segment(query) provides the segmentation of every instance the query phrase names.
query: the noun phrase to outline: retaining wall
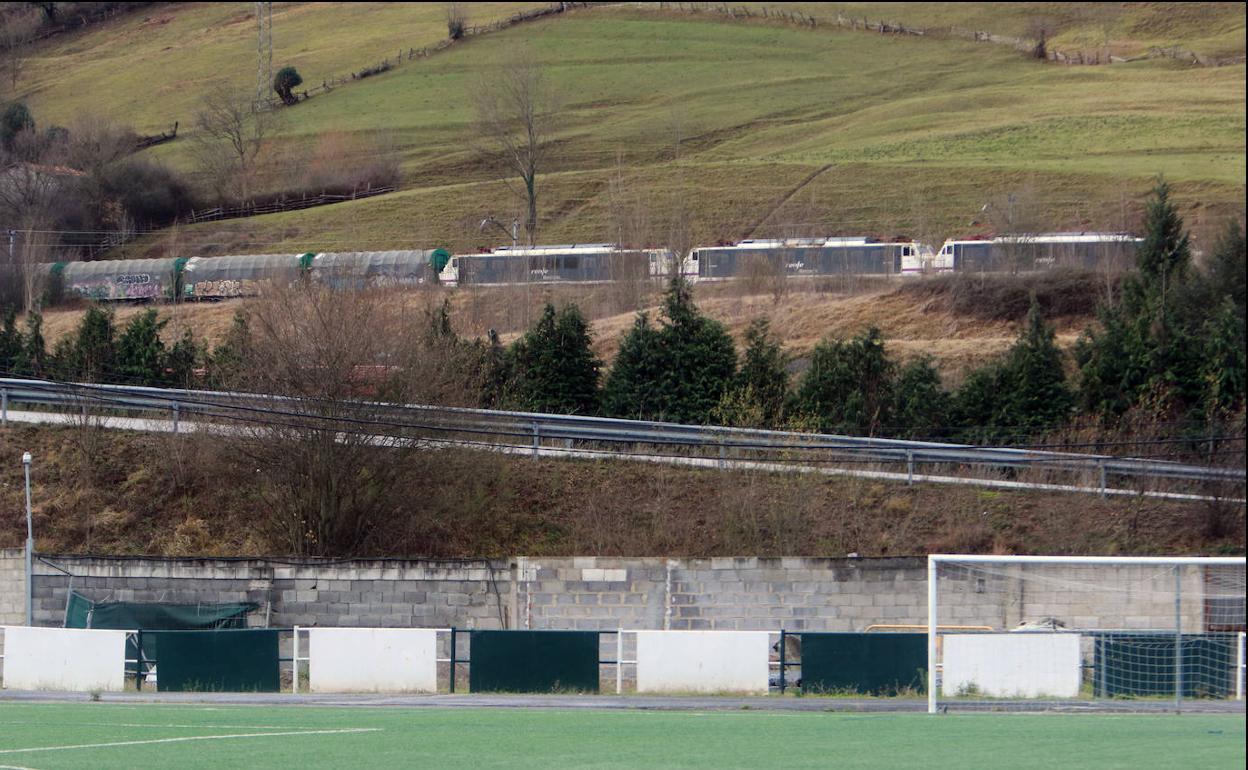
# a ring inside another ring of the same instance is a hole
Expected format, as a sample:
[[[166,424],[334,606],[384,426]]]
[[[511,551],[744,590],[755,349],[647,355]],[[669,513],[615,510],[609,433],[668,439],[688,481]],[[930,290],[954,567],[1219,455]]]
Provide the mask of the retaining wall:
[[[724,558],[702,559],[624,558],[525,558],[456,561],[403,559],[333,561],[266,559],[168,559],[113,557],[44,556],[35,562],[35,624],[57,626],[63,624],[66,598],[70,588],[93,600],[154,601],[185,603],[251,601],[260,606],[248,619],[251,626],[407,627],[512,628],[588,630],[610,629],[863,631],[873,624],[926,624],[926,558]],[[942,585],[940,622],[1008,629],[1023,621],[1053,615],[1074,628],[1173,628],[1173,594],[1160,596],[1155,608],[1140,603],[1139,597],[1108,591],[1102,595],[1005,575],[989,576],[984,584]],[[0,552],[0,617],[22,623],[21,550]],[[1190,600],[1183,606],[1184,630],[1201,631],[1203,602]],[[1200,576],[1195,572],[1184,581],[1189,596],[1200,597]]]

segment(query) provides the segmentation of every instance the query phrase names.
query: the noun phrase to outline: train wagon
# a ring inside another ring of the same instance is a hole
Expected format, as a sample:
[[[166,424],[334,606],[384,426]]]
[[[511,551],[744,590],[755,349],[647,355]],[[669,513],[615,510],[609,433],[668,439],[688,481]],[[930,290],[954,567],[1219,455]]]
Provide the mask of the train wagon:
[[[182,273],[182,296],[187,299],[214,300],[260,295],[264,283],[277,279],[292,280],[306,270],[314,255],[274,254],[257,254],[214,257],[194,257],[187,261]]]
[[[947,240],[931,264],[935,272],[1020,272],[1064,267],[1097,270],[1122,270],[1131,268],[1143,239],[1124,233],[1080,233],[1067,232],[1007,236],[988,239]]]
[[[359,289],[369,287],[398,286],[413,286],[432,282],[436,274],[435,268],[445,265],[450,255],[443,249],[428,250],[408,250],[353,252],[331,252],[319,253],[311,260],[310,269],[313,278],[325,284],[339,288]]]
[[[145,301],[174,298],[178,295],[179,277],[184,260],[168,258],[161,259],[102,260],[98,261],[65,263],[60,273],[64,292],[67,296],[75,296],[97,301],[121,301],[128,300]]]
[[[523,283],[587,283],[623,280],[644,280],[670,269],[672,258],[669,251],[654,249],[623,249],[611,244],[581,244],[524,248],[497,248],[488,253],[453,255],[438,277],[446,285],[499,285]]]
[[[742,277],[757,271],[781,271],[788,276],[873,275],[901,275],[905,262],[918,256],[922,251],[922,245],[914,242],[882,242],[866,237],[771,240],[746,240],[731,245],[695,248],[691,253],[691,259],[696,265],[698,280],[720,280]]]

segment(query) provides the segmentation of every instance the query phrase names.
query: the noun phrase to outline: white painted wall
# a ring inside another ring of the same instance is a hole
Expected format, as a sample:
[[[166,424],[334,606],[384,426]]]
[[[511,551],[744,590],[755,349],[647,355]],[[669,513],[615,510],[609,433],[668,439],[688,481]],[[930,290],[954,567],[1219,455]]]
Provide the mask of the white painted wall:
[[[695,692],[699,693],[738,692],[767,694],[768,688],[769,634],[764,632],[703,631],[636,631],[637,692]]]
[[[312,692],[437,692],[436,630],[427,629],[314,628],[309,630],[309,687]]]
[[[952,697],[973,687],[981,694],[993,697],[1076,697],[1080,691],[1081,675],[1080,638],[1079,634],[1014,632],[1015,633],[951,634],[943,636],[943,664],[942,695]]]
[[[124,688],[126,631],[4,626],[4,662],[3,673],[5,689],[85,692],[90,691],[120,691]]]

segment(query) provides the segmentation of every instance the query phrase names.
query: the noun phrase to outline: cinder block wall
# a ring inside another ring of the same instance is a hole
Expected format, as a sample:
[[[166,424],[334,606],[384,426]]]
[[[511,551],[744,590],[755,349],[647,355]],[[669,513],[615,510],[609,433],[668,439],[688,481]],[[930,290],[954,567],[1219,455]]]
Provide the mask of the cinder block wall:
[[[9,549],[0,549],[0,624],[21,625],[25,623],[26,588],[25,583],[24,549],[13,548]]]
[[[261,606],[248,618],[251,625],[500,628],[603,630],[613,629],[863,631],[876,624],[926,625],[926,559],[721,558],[703,559],[623,558],[515,558],[504,560],[377,559],[373,560],[193,559],[45,556],[35,567],[35,623],[61,626],[70,587],[93,600],[160,601],[182,603],[252,601]],[[1013,567],[988,574],[952,574],[941,582],[941,624],[979,625],[1008,630],[1021,621],[1054,616],[1073,628],[1174,628],[1173,576],[1146,601],[1141,601],[1141,579],[1126,568],[1104,572],[1104,591],[1073,590],[1072,586],[1087,585],[1086,575],[1050,573],[1042,579]],[[0,550],[0,611],[11,622],[23,622],[22,552]],[[1201,630],[1203,617],[1201,572],[1191,569],[1182,576],[1187,601],[1181,608],[1185,630]]]

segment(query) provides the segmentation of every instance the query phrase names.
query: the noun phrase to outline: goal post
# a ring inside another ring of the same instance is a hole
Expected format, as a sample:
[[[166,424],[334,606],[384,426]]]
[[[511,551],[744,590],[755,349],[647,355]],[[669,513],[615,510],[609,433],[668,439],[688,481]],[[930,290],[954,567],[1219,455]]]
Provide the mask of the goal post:
[[[1196,701],[1206,707],[1242,699],[1244,686],[1245,557],[1114,557],[1002,556],[935,554],[928,557],[927,667],[929,713],[954,708],[999,710],[1075,707],[1182,710],[1185,702]],[[969,625],[988,627],[991,631],[956,630]]]

